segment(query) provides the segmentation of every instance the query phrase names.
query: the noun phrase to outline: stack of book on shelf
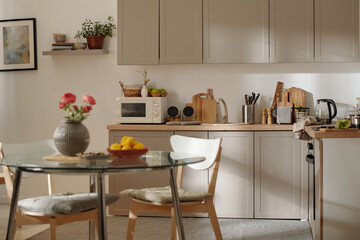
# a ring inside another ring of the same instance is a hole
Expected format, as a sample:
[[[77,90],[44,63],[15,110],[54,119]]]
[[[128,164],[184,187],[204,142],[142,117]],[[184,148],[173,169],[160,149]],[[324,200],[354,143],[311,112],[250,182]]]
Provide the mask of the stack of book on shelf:
[[[74,43],[72,42],[56,42],[58,43],[53,43],[52,46],[52,50],[57,50],[55,51],[62,50],[73,50],[74,48]]]

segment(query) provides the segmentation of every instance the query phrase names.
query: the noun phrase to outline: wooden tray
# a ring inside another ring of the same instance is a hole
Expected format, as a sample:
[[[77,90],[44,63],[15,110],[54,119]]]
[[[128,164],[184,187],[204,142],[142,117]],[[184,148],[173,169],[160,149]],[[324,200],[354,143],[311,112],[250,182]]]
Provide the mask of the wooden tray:
[[[360,130],[357,128],[351,128],[343,129],[327,128],[320,128],[320,131],[323,132],[357,132]]]

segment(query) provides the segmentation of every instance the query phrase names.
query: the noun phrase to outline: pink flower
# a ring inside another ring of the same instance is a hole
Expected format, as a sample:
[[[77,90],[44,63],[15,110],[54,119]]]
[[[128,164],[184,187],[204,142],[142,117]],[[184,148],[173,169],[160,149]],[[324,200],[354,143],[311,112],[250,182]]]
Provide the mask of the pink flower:
[[[72,93],[66,93],[62,95],[61,100],[59,103],[59,108],[65,110],[66,114],[63,118],[67,121],[75,122],[79,122],[87,118],[90,115],[86,113],[88,113],[93,109],[92,106],[96,104],[96,103],[95,99],[91,96],[87,94],[85,94],[84,93],[82,101],[86,103],[82,106],[80,106],[75,104],[76,100],[76,96]]]
[[[89,113],[90,111],[91,109],[92,111],[92,107],[89,105],[87,105],[83,107],[84,114],[85,113]]]
[[[82,101],[91,104],[89,105],[94,105],[96,104],[96,100],[91,96],[87,94],[84,94],[83,97]]]
[[[61,109],[65,109],[63,108],[67,105],[63,102],[60,102],[59,104],[59,108]]]
[[[71,104],[75,103],[76,99],[76,96],[74,94],[70,93],[66,93],[62,95],[61,102],[63,102],[65,104]]]

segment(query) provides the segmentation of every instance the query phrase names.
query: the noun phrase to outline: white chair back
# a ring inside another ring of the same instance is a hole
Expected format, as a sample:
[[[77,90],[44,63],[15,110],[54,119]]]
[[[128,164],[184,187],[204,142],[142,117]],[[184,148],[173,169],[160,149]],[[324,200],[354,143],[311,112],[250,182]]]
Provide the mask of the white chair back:
[[[206,157],[206,160],[202,162],[188,165],[187,166],[192,168],[196,170],[204,170],[210,168],[213,164],[217,156],[219,149],[220,149],[221,139],[205,139],[195,138],[177,135],[170,136],[170,142],[174,152],[194,154]]]

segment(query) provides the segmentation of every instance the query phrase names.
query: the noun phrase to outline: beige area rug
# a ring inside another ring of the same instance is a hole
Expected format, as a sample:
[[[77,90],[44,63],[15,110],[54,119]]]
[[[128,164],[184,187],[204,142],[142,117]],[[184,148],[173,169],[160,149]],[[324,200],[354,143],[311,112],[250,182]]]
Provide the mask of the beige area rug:
[[[312,240],[309,225],[307,221],[291,220],[266,220],[244,219],[219,219],[221,229],[224,240],[265,240],[269,239],[274,240]],[[170,218],[140,217],[137,222],[135,232],[134,240],[155,240],[170,239]],[[215,239],[210,222],[208,218],[184,218],[184,226],[186,239],[195,240],[206,240]],[[83,240],[88,240],[88,222],[78,222],[76,223],[64,225],[57,228],[57,240],[66,240],[70,239]],[[107,221],[108,235],[109,240],[125,239],[127,226],[127,217],[110,216]],[[49,239],[49,230],[45,230],[27,239],[30,240],[45,240]]]

